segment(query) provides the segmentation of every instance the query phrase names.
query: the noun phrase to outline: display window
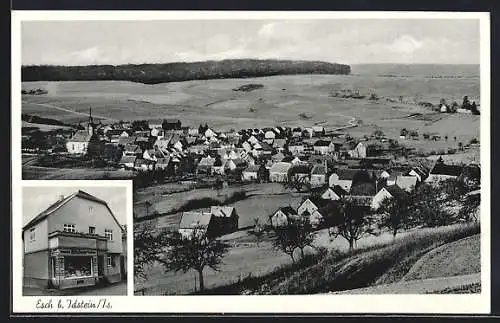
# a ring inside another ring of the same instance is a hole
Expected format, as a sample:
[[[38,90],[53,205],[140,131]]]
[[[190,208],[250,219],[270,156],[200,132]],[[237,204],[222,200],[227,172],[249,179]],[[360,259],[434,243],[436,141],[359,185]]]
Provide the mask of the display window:
[[[92,257],[86,256],[64,256],[64,270],[65,278],[70,278],[89,277],[93,276],[93,261]]]

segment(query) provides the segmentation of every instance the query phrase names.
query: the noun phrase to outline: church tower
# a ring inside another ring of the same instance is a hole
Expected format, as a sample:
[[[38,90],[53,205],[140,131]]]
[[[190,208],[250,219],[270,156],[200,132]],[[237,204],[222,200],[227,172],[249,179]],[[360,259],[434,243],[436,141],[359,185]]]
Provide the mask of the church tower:
[[[94,124],[91,112],[91,108],[89,108],[89,119],[87,127],[88,134],[92,136],[94,135],[95,128],[95,124]]]

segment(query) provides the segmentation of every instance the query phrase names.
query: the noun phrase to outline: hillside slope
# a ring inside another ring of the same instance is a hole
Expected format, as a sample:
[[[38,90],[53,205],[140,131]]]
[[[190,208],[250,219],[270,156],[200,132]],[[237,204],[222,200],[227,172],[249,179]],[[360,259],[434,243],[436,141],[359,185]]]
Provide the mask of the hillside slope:
[[[153,84],[193,80],[202,80],[228,78],[243,78],[280,75],[307,74],[349,74],[351,69],[349,65],[338,64],[319,61],[266,60],[246,59],[227,59],[229,60],[182,63],[181,62],[164,64],[118,65],[66,66],[22,66],[22,81],[80,81],[113,80],[130,81],[148,84]]]
[[[462,261],[458,261],[453,271],[455,275],[470,274],[465,268],[480,268],[480,265],[472,265],[473,262],[477,262],[480,258],[467,256],[468,252],[461,250],[474,245],[469,242],[465,245],[452,243],[465,238],[473,236],[479,237],[479,226],[475,224],[437,228],[433,231],[417,231],[412,234],[387,245],[370,249],[360,250],[351,255],[330,255],[317,264],[295,273],[272,287],[265,293],[272,294],[309,294],[346,291],[362,288],[399,283],[412,269],[415,274],[415,278],[422,278],[435,277],[452,270],[439,271],[439,263],[443,261],[436,257],[437,263],[433,262],[429,267],[434,269],[435,274],[430,274],[430,268],[424,271],[413,268],[414,264],[421,268],[418,262],[422,257],[426,257],[430,251],[442,246],[448,245],[440,254],[450,259],[459,259],[463,253],[465,255]]]

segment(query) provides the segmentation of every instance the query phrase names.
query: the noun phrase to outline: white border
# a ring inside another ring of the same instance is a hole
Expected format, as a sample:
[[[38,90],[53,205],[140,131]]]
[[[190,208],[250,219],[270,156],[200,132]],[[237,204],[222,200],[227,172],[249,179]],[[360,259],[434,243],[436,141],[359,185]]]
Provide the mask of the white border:
[[[482,172],[481,229],[482,293],[477,295],[322,295],[252,296],[133,296],[133,278],[128,280],[129,297],[107,297],[113,304],[113,308],[101,312],[182,313],[196,312],[201,313],[288,313],[395,313],[471,314],[490,313],[490,267],[490,120],[490,15],[486,12],[324,12],[302,12],[292,11],[272,12],[184,11],[16,11],[12,11],[12,131],[13,217],[13,279],[14,283],[13,312],[55,312],[51,310],[35,310],[33,297],[23,297],[20,292],[21,272],[21,259],[15,256],[19,253],[21,242],[21,197],[21,185],[53,185],[56,181],[41,182],[21,180],[21,167],[20,140],[21,134],[20,119],[21,101],[20,63],[21,51],[20,32],[21,20],[162,20],[166,19],[175,20],[250,19],[255,20],[278,19],[480,19],[480,42],[481,64],[480,68],[481,108],[481,168]],[[129,255],[133,251],[132,225],[129,225],[128,236]],[[129,256],[129,275],[133,272],[132,256]],[[102,186],[115,181],[98,181],[96,185]],[[92,299],[92,297],[79,297],[79,299]],[[80,310],[71,310],[70,312],[87,312]],[[92,309],[92,313],[100,312]]]

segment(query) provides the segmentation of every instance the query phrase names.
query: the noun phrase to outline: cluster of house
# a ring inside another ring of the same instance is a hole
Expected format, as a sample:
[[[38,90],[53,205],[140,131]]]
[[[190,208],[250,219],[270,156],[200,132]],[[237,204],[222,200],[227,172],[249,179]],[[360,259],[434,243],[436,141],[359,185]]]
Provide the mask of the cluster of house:
[[[324,222],[326,212],[331,201],[336,201],[348,196],[358,205],[376,211],[386,199],[398,199],[405,198],[415,190],[423,182],[435,184],[448,179],[455,179],[461,177],[465,167],[477,170],[477,165],[462,166],[446,164],[439,158],[430,170],[422,166],[407,169],[395,168],[382,170],[378,169],[339,169],[330,175],[328,179],[328,185],[323,186],[308,198],[304,200],[297,210],[289,206],[281,207],[270,216],[270,223],[273,227],[286,225],[292,218],[307,217],[313,227],[317,227]]]
[[[102,126],[95,125],[90,114],[86,130],[78,130],[66,143],[67,151],[72,154],[113,155],[120,167],[144,171],[157,169],[168,170],[177,175],[181,172],[210,175],[236,175],[241,181],[260,181],[283,182],[289,180],[287,175],[293,166],[303,166],[299,171],[306,172],[312,185],[319,186],[324,184],[328,168],[327,164],[346,159],[362,159],[394,153],[396,149],[390,148],[386,140],[375,139],[355,141],[342,134],[331,134],[327,137],[325,128],[321,126],[314,126],[307,128],[298,128],[280,127],[257,129],[244,129],[237,132],[217,132],[206,125],[197,128],[182,126],[181,120],[165,120],[160,124],[148,124],[145,130],[132,130],[132,125],[124,123]]]
[[[430,170],[422,166],[403,169],[395,167],[384,169],[359,169],[339,168],[329,175],[320,179],[323,184],[312,190],[312,194],[302,202],[296,210],[290,206],[280,207],[269,216],[269,223],[273,228],[285,225],[292,219],[307,217],[312,226],[316,228],[320,227],[328,214],[333,201],[337,201],[344,197],[349,197],[359,206],[376,211],[385,199],[398,199],[408,197],[421,183],[438,183],[443,180],[460,178],[464,173],[465,169],[478,171],[478,165],[459,166],[455,165],[447,165],[440,158]],[[238,216],[234,207],[225,207],[215,206],[209,211],[186,212],[182,214],[179,230],[184,236],[189,236],[197,224],[209,229],[211,235],[222,235],[238,230]],[[322,168],[328,165],[317,164]]]

